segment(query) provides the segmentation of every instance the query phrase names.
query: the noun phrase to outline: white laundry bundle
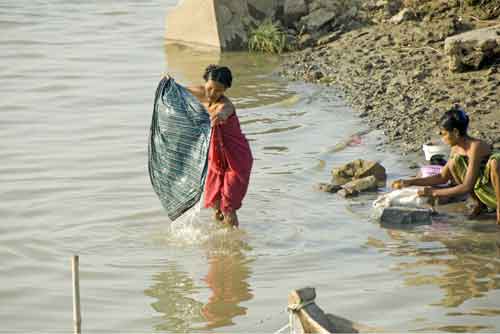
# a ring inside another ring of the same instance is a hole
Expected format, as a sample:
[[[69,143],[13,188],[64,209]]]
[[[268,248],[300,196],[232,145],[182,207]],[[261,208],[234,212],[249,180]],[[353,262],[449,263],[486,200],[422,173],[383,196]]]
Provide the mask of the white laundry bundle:
[[[432,211],[432,208],[429,197],[422,197],[417,194],[419,187],[407,187],[384,194],[378,197],[373,203],[374,218],[379,219],[381,218],[385,208],[392,208],[423,209],[430,211]]]

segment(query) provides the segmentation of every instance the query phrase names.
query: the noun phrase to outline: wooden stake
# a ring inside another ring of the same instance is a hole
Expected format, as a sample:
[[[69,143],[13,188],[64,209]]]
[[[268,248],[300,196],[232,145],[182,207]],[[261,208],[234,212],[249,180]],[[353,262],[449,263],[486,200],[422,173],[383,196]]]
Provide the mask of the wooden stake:
[[[79,276],[79,258],[77,254],[72,257],[72,268],[73,290],[73,309],[74,331],[75,334],[81,334],[81,322],[80,299]]]

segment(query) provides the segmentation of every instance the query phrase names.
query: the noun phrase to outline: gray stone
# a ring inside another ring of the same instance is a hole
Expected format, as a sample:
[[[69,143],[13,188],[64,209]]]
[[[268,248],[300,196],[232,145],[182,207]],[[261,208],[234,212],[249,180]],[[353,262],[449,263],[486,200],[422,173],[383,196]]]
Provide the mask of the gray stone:
[[[312,12],[308,15],[302,18],[301,22],[305,25],[308,32],[316,32],[328,23],[334,20],[337,15],[335,12],[323,10],[324,9],[319,9]]]
[[[343,188],[339,185],[330,183],[319,183],[316,187],[317,190],[320,191],[324,192],[335,193],[342,189]]]
[[[382,224],[387,225],[422,224],[431,224],[432,222],[431,215],[433,210],[429,209],[408,208],[404,207],[387,207],[389,208],[384,208],[380,219]]]
[[[338,6],[340,1],[328,0],[312,0],[311,2],[310,0],[309,8],[310,12],[312,12],[318,10],[323,10],[332,11],[336,10]]]
[[[386,1],[385,8],[388,15],[393,15],[399,12],[403,4],[401,0],[389,0],[391,1]]]
[[[347,183],[342,186],[342,190],[337,193],[343,197],[352,197],[357,195],[361,192],[375,190],[378,188],[378,182],[376,178],[373,175],[359,179],[356,179]]]
[[[294,25],[295,22],[308,13],[308,9],[305,0],[286,0],[284,4],[284,11],[283,20],[286,26],[290,27]]]
[[[275,20],[279,19],[278,15],[280,10],[285,4],[285,0],[247,0],[249,10],[251,11],[251,15],[255,18],[259,20],[263,20],[266,18],[271,18]],[[231,0],[235,3],[238,3],[240,1]]]
[[[487,59],[500,55],[500,25],[492,27],[478,29],[461,34],[446,38],[445,43],[445,53],[448,57],[450,71],[455,72],[462,72],[468,68],[478,69]]]

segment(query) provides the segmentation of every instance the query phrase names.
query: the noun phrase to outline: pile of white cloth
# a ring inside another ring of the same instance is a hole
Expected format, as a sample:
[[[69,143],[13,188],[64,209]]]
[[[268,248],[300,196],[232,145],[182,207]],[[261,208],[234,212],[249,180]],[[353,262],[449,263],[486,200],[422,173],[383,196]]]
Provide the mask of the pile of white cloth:
[[[419,187],[407,187],[384,194],[380,196],[374,201],[372,205],[374,210],[374,214],[375,218],[380,218],[383,212],[384,208],[395,207],[399,207],[419,209],[425,209],[432,210],[432,207],[430,203],[430,199],[427,197],[422,197],[417,194]]]

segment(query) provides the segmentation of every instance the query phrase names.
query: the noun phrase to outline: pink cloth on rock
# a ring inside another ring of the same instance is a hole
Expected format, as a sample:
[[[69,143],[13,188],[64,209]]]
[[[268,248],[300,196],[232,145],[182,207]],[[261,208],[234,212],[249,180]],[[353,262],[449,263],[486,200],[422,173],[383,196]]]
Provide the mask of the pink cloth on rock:
[[[238,118],[234,112],[226,121],[212,128],[208,160],[208,171],[205,186],[205,207],[214,207],[217,200],[220,200],[220,207],[223,213],[231,212],[240,208],[248,187],[253,160],[249,144],[241,130]]]

